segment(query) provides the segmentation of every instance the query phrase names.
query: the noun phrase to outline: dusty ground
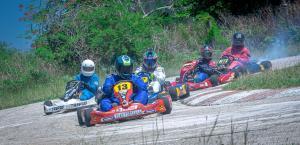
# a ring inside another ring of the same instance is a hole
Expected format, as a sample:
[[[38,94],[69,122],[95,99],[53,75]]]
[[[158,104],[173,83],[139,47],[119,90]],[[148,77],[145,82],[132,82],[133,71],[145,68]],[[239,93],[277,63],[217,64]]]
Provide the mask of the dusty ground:
[[[13,108],[0,111],[0,144],[28,144],[33,145],[39,144],[43,145],[48,144],[131,144],[300,144],[300,87],[278,90],[231,91],[223,91],[221,86],[213,88],[192,92],[190,97],[180,101],[173,103],[173,110],[171,114],[162,116],[158,115],[147,116],[143,119],[111,124],[96,125],[95,127],[87,128],[78,126],[77,120],[75,112],[56,114],[48,116],[44,116],[42,107],[42,103],[37,103]],[[275,69],[283,66],[294,65],[289,62],[300,62],[300,57],[298,56],[273,61]]]

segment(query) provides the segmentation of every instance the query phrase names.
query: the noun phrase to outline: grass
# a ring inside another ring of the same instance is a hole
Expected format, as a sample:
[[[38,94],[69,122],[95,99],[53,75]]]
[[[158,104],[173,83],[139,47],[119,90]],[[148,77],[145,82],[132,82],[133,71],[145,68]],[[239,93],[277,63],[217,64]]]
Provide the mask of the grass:
[[[39,83],[25,87],[19,90],[15,91],[8,91],[0,90],[0,110],[3,109],[18,106],[32,103],[46,100],[51,99],[57,98],[63,95],[66,82],[72,79],[72,78],[68,76],[63,76],[65,77],[60,77],[51,79],[49,82],[43,83]]]
[[[264,89],[277,89],[293,87],[300,86],[300,64],[298,64],[298,65],[280,70],[276,70],[267,72],[245,77],[243,77],[225,86],[225,89],[229,90],[229,89],[239,90],[243,90]]]

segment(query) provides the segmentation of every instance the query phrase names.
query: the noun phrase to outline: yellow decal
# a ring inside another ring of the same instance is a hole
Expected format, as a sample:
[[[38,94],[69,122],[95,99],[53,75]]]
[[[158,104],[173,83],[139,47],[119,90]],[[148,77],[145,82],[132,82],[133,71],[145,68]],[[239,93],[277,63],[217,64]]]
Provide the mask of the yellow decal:
[[[148,83],[149,80],[148,77],[142,77],[142,79],[144,83]]]
[[[186,85],[183,85],[183,89],[182,93],[185,94],[186,94]]]
[[[132,84],[129,82],[121,82],[117,84],[114,86],[114,92],[118,92],[117,93],[120,91],[126,90],[130,90],[132,88]]]

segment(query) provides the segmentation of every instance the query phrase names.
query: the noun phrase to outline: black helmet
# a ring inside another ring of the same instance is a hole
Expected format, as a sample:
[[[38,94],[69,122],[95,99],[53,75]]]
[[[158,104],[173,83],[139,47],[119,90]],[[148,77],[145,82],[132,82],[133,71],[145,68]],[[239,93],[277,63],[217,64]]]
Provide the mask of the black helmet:
[[[204,45],[201,49],[200,47],[200,53],[202,57],[208,60],[212,59],[212,47],[208,45]]]
[[[235,46],[244,46],[244,42],[245,38],[244,34],[243,34],[239,32],[238,32],[234,34],[232,40],[232,45]]]
[[[118,75],[124,79],[129,79],[133,71],[133,63],[130,57],[126,55],[122,55],[118,57],[117,58],[115,62],[115,67]]]
[[[157,66],[157,60],[158,56],[157,55],[152,48],[149,48],[144,54],[143,66],[145,70],[150,71],[156,70],[155,69]]]

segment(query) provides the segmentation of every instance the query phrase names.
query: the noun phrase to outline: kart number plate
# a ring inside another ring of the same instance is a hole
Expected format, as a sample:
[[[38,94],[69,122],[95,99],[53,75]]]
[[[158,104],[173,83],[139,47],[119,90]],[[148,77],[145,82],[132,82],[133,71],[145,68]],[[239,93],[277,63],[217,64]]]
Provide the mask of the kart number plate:
[[[132,83],[128,82],[122,82],[118,83],[118,84],[114,86],[114,92],[119,93],[117,92],[124,91],[132,89]]]
[[[218,63],[219,64],[226,64],[228,61],[228,59],[220,59]]]

